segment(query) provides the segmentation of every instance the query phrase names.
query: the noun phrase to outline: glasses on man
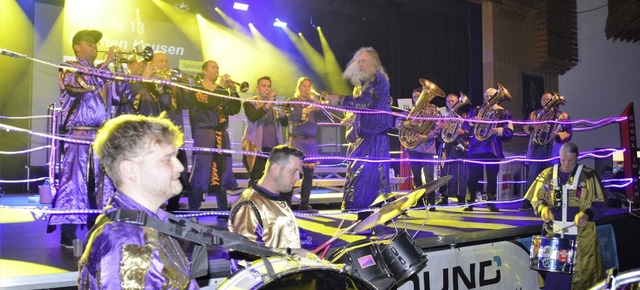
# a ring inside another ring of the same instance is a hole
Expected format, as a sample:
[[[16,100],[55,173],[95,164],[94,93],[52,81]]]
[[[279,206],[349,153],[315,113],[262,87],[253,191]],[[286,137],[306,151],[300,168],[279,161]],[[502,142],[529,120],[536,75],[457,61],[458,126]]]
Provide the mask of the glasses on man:
[[[98,46],[99,42],[96,42],[94,39],[90,38],[86,38],[88,39],[83,39],[83,41],[85,41],[87,45],[92,46]]]

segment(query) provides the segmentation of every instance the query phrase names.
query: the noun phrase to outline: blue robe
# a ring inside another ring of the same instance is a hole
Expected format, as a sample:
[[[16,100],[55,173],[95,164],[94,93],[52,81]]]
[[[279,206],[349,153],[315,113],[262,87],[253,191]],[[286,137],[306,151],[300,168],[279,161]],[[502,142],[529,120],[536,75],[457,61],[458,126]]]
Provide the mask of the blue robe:
[[[68,130],[68,137],[81,140],[92,141],[97,129],[110,117],[106,104],[108,100],[113,104],[128,102],[124,98],[131,99],[134,95],[128,83],[122,82],[111,82],[104,78],[79,72],[61,71],[59,75],[59,81],[61,88],[60,102],[61,106],[61,115],[60,122],[64,124],[65,120],[68,120],[64,129]],[[61,164],[60,185],[55,197],[53,209],[60,210],[85,210],[90,208],[87,179],[87,164],[89,157],[89,145],[68,142],[64,144],[64,150]],[[109,178],[105,176],[103,190],[98,190],[98,159],[94,156],[94,169],[96,185],[95,194],[96,209],[102,209],[114,192],[113,186]],[[80,214],[78,215],[52,215],[49,222],[50,225],[66,224],[87,224],[87,215]],[[87,69],[99,70],[84,60],[67,62],[63,65]],[[105,68],[100,71],[107,75],[111,75],[109,69]]]
[[[351,162],[347,169],[346,180],[344,188],[344,194],[342,208],[347,209],[360,209],[369,208],[371,204],[380,193],[385,194],[390,192],[389,171],[389,163]],[[353,128],[356,138],[349,155],[353,158],[386,159],[390,158],[390,143],[387,131],[394,127],[392,114],[356,114]],[[358,109],[371,109],[391,112],[392,99],[389,93],[390,86],[386,75],[381,72],[377,72],[372,80],[366,83],[359,89],[354,90],[354,96],[346,96],[342,101],[343,106]]]

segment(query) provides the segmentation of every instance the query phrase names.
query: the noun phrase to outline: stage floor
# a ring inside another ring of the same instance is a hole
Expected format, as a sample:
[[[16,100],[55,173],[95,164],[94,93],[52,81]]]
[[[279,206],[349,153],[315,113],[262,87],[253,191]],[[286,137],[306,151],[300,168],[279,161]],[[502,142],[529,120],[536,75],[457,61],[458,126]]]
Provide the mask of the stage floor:
[[[31,212],[48,205],[42,205],[37,202],[37,196],[12,194],[0,198],[0,282],[0,287],[39,288],[44,285],[48,288],[75,286],[77,259],[72,251],[59,246],[59,231],[49,234],[45,233],[47,222]],[[476,206],[473,212],[465,212],[459,206],[438,207],[436,211],[411,210],[395,219],[395,224],[389,223],[375,228],[376,236],[345,234],[331,244],[331,252],[349,243],[364,239],[389,239],[399,230],[405,229],[416,239],[416,244],[428,252],[446,248],[511,239],[539,234],[542,223],[532,211],[524,212],[518,211],[519,201],[508,201],[498,204],[499,212],[490,212],[482,205]],[[333,236],[342,222],[342,228],[349,226],[356,220],[356,214],[342,214],[337,204],[317,204],[313,205],[320,210],[317,214],[297,213],[298,224],[311,240],[306,247],[313,249]],[[209,247],[210,278],[226,277],[228,273],[228,249]],[[199,224],[226,231],[226,222],[212,215],[199,217]],[[626,210],[610,208],[603,222],[622,219],[634,219]],[[78,231],[79,237],[84,237],[87,228]],[[37,284],[44,281],[48,284]]]

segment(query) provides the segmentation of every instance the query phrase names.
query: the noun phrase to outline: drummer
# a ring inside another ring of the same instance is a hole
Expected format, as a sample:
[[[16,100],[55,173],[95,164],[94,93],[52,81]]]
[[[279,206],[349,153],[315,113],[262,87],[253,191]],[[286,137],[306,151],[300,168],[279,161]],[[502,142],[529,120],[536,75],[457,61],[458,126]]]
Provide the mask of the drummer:
[[[307,256],[309,252],[301,248],[299,229],[295,217],[286,200],[282,199],[280,193],[286,193],[291,191],[296,181],[300,180],[302,171],[302,162],[305,156],[299,149],[283,145],[278,145],[272,149],[268,158],[263,176],[255,184],[251,184],[240,196],[238,200],[232,205],[228,226],[230,231],[240,234],[257,243],[263,244],[268,247],[290,253],[296,253],[302,256]],[[254,260],[258,257],[249,257],[237,252],[231,252],[231,272],[233,273],[243,268],[238,264],[239,260]]]
[[[603,263],[596,234],[596,221],[603,216],[606,210],[606,195],[596,171],[583,165],[577,165],[578,148],[574,143],[568,142],[562,145],[560,149],[560,163],[543,170],[532,184],[526,195],[533,196],[531,201],[536,214],[544,221],[543,235],[552,236],[563,233],[565,238],[577,239],[576,260],[573,275],[562,273],[548,272],[545,281],[545,289],[587,289],[596,284],[603,276]],[[566,212],[562,211],[562,197],[565,191],[567,192],[568,200]],[[563,213],[567,219],[562,221]]]

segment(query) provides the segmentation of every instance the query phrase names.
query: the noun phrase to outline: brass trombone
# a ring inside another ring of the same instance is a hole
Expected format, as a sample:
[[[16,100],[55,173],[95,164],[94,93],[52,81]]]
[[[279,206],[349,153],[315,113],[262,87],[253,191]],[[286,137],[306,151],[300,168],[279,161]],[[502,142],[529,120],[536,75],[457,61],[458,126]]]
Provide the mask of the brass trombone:
[[[329,100],[326,99],[326,95],[328,95],[331,93],[324,91],[320,93],[311,88],[309,98],[313,103],[321,104],[322,105],[326,105],[330,103]],[[333,123],[336,123],[336,120],[341,120],[342,118],[333,113],[328,111],[324,108],[321,108],[322,113]]]

